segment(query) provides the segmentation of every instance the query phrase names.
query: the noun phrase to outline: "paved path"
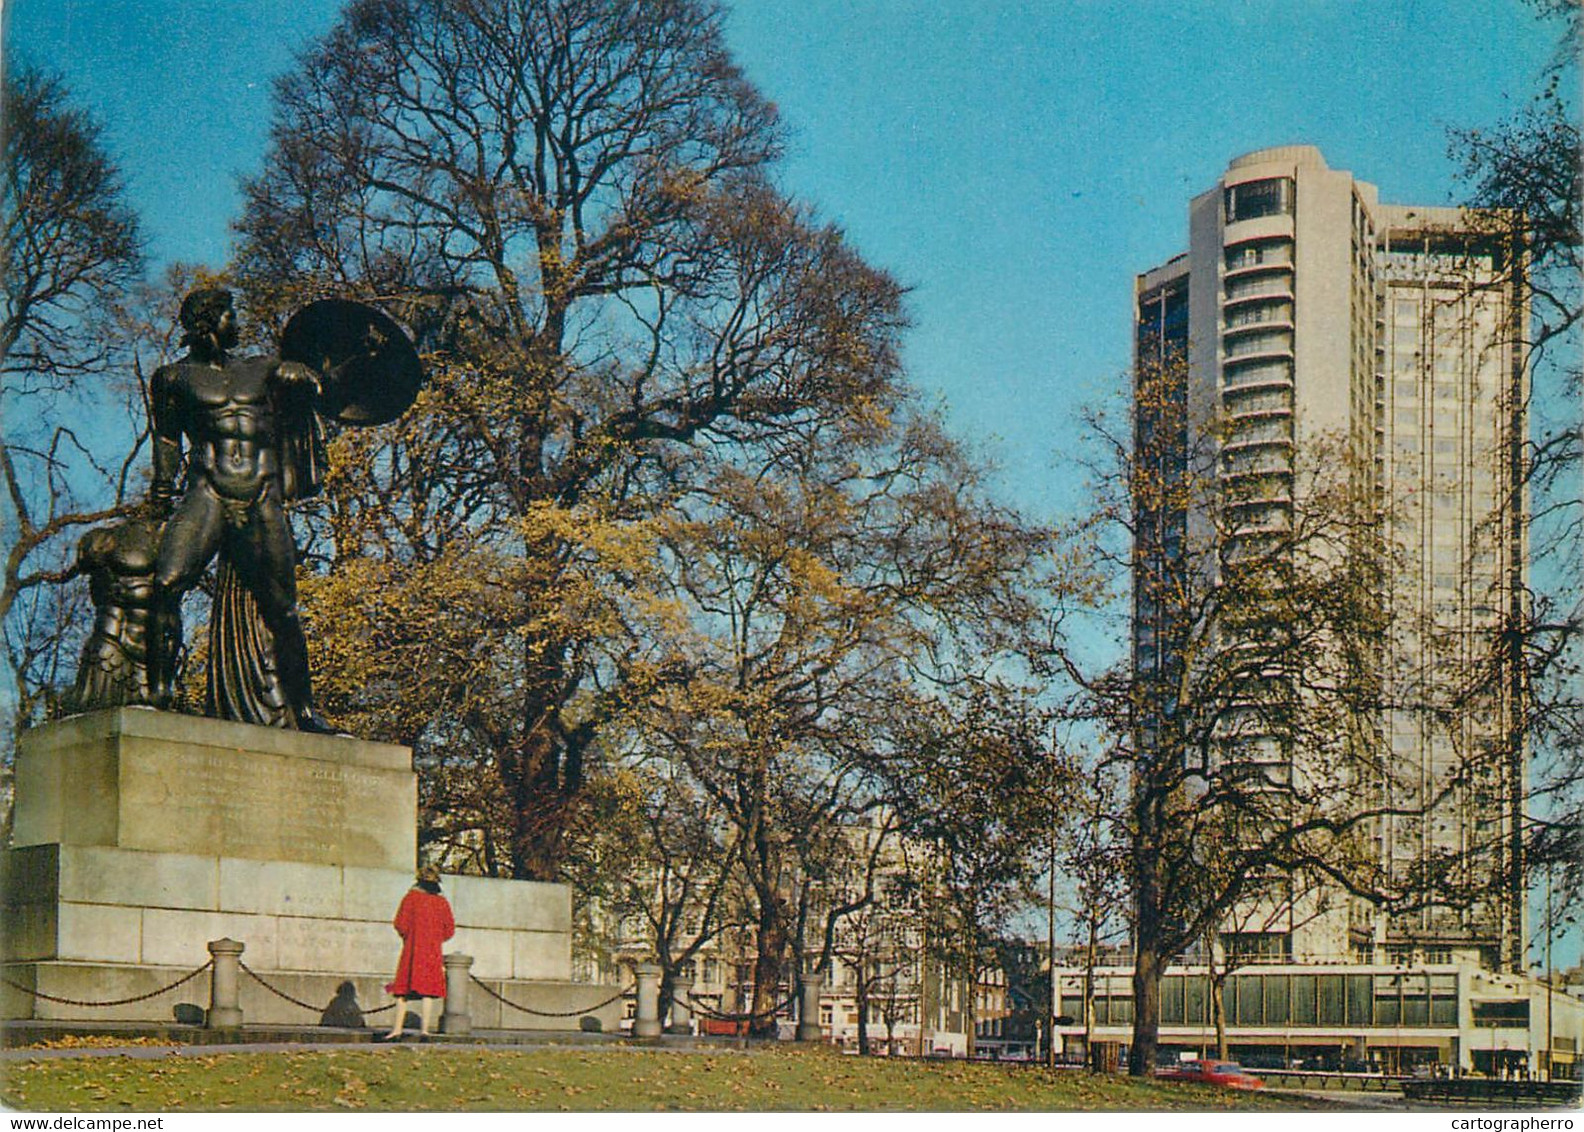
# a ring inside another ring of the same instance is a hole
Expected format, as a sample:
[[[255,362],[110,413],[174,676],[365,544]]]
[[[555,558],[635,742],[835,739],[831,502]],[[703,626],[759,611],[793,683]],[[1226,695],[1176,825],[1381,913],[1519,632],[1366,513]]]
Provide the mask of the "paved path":
[[[1354,1090],[1328,1089],[1275,1089],[1267,1087],[1264,1091],[1267,1095],[1284,1095],[1330,1102],[1351,1111],[1386,1112],[1421,1111],[1438,1111],[1428,1107],[1410,1105],[1400,1093],[1383,1092],[1371,1093]]]

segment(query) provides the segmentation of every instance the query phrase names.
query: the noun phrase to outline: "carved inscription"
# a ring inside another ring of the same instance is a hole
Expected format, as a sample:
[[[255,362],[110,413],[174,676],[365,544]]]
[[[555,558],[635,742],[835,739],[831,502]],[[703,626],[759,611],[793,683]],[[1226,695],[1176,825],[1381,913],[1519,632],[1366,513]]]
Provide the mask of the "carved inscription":
[[[387,922],[373,923],[322,918],[281,917],[278,923],[278,966],[284,970],[343,972],[356,970],[373,962],[376,968],[393,959],[401,943]]]
[[[391,811],[407,794],[405,776],[305,759],[202,747],[163,746],[123,755],[121,847],[262,859],[403,868],[403,858],[389,859],[383,834]]]

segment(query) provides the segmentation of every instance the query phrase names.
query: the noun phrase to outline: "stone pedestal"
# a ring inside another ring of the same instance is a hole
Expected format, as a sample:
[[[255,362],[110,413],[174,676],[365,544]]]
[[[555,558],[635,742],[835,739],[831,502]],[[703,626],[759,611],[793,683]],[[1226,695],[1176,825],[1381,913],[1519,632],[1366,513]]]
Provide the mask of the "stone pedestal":
[[[27,731],[18,746],[13,844],[4,861],[0,958],[6,979],[27,989],[0,985],[0,1016],[8,1018],[171,1021],[176,1006],[207,1005],[207,977],[143,998],[209,961],[207,942],[227,938],[246,945],[238,995],[247,1024],[312,1024],[318,1016],[266,989],[258,979],[303,1002],[327,1005],[343,980],[352,980],[364,1012],[382,1007],[401,944],[389,921],[414,879],[417,780],[407,748],[129,708],[79,716]],[[603,988],[571,984],[570,891],[559,885],[449,875],[442,883],[457,920],[457,934],[447,948],[474,957],[472,972],[508,998],[542,1010],[571,1009],[606,998]],[[576,1029],[576,1019],[552,1021],[503,1008],[485,1015],[501,1028]],[[51,999],[102,1003],[131,998],[114,1006],[83,1006]]]
[[[78,716],[24,732],[18,744],[13,846],[20,847],[54,844],[228,859],[411,871],[415,868],[416,779],[406,747],[178,715],[141,708],[124,708]]]

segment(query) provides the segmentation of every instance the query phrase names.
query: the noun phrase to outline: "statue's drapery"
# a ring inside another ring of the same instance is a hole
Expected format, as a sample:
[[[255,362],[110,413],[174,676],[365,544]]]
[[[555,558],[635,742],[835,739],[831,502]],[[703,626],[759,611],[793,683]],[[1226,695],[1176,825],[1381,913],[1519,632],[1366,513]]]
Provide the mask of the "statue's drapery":
[[[218,718],[277,727],[294,727],[295,709],[280,677],[274,637],[260,612],[251,588],[223,545],[217,565],[216,590],[210,617],[206,714]],[[315,496],[321,488],[326,464],[324,423],[316,409],[311,387],[281,385],[275,392],[276,442],[280,460],[283,500],[288,503]]]

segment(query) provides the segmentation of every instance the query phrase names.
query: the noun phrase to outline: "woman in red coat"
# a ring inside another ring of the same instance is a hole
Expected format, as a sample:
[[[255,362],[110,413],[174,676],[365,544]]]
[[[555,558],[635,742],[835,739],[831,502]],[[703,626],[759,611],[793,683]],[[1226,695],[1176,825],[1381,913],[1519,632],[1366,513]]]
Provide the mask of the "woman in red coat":
[[[396,999],[396,1020],[385,1040],[399,1040],[404,1030],[407,1000],[419,999],[421,1035],[431,1034],[432,1006],[436,1000],[445,996],[447,989],[440,945],[454,935],[455,925],[451,908],[440,892],[439,870],[432,865],[420,868],[415,886],[406,893],[395,916],[394,927],[404,941],[394,980],[385,987]]]

